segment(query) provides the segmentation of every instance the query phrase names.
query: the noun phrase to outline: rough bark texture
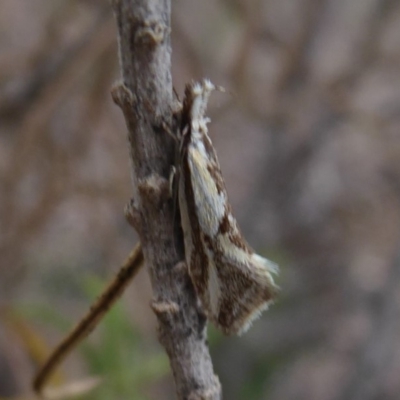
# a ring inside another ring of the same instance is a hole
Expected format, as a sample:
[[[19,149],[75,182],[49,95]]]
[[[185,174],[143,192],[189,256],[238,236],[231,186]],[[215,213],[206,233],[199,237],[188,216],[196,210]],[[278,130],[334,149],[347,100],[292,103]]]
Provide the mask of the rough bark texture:
[[[149,269],[153,291],[152,307],[157,316],[159,324],[159,337],[168,354],[175,380],[178,399],[192,400],[221,399],[221,390],[218,378],[214,374],[206,339],[206,320],[194,291],[184,263],[184,252],[180,231],[174,224],[173,207],[169,192],[168,178],[174,154],[173,141],[161,127],[163,123],[171,126],[173,103],[171,72],[170,22],[170,0],[114,0],[113,7],[117,22],[122,82],[114,87],[112,95],[115,101],[123,110],[127,125],[134,185],[134,198],[135,220],[143,248],[146,263]]]

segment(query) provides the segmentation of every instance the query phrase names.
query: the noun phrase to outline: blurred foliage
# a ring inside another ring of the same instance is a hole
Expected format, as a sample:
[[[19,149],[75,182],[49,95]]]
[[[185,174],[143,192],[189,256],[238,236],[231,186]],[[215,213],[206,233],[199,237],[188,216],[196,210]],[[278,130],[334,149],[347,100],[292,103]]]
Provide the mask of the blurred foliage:
[[[96,329],[95,337],[87,339],[74,350],[79,352],[88,373],[92,376],[100,377],[102,381],[98,389],[84,395],[85,399],[107,400],[114,399],[116,395],[121,400],[125,399],[146,400],[150,398],[145,395],[146,389],[170,371],[167,357],[161,349],[155,349],[149,345],[133,324],[122,302],[118,301],[107,313]],[[31,327],[27,321],[40,322],[66,335],[77,321],[70,321],[68,317],[61,314],[50,304],[26,304],[20,306],[18,312],[20,317],[12,319],[19,322],[13,326],[17,334],[21,339],[30,357],[38,364],[42,363],[51,350],[45,345],[45,341],[35,329]],[[82,278],[82,292],[91,303],[105,287],[105,282],[94,275],[88,275]],[[67,384],[68,380],[56,371],[57,380],[52,377],[49,384]]]
[[[105,377],[105,382],[98,391],[98,393],[93,394],[93,399],[105,400],[118,398],[123,399],[135,399],[140,400],[148,398],[143,395],[143,389],[169,372],[169,365],[167,355],[160,349],[156,350],[146,346],[146,341],[134,326],[122,304],[118,302],[105,316],[95,343],[86,342],[82,347],[82,354],[91,374]],[[104,283],[92,276],[85,280],[85,291],[93,299],[104,287]]]

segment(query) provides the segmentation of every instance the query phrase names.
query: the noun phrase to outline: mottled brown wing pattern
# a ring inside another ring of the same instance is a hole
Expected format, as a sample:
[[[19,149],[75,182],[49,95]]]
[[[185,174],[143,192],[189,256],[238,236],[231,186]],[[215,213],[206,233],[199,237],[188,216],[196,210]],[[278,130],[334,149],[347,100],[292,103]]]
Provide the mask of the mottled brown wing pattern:
[[[186,89],[182,117],[180,156],[180,164],[179,202],[181,213],[182,226],[184,234],[186,259],[191,278],[209,319],[226,334],[244,332],[251,323],[274,299],[277,293],[277,288],[271,275],[278,272],[277,266],[268,260],[254,253],[243,237],[231,212],[221,171],[216,152],[208,135],[207,126],[208,120],[204,115],[209,95],[216,87],[206,80],[201,83],[188,85]]]

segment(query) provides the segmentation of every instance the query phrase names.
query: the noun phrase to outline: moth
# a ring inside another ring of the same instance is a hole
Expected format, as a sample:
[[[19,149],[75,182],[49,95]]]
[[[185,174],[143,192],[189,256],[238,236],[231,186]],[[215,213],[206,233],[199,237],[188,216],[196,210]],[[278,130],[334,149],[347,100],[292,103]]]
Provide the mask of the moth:
[[[208,318],[218,328],[226,334],[245,332],[254,320],[274,301],[278,288],[274,282],[273,275],[278,273],[278,266],[269,260],[255,253],[243,237],[232,213],[216,152],[208,134],[207,124],[211,120],[204,116],[210,94],[216,87],[208,80],[204,80],[200,83],[193,83],[186,86],[182,109],[179,142],[179,186],[178,195],[185,249],[185,257],[193,284],[206,312]]]

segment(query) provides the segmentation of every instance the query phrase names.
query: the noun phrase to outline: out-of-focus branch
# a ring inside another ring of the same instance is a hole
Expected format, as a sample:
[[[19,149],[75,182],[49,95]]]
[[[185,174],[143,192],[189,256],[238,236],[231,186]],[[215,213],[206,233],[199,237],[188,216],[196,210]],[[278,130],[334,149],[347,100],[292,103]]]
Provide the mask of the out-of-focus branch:
[[[382,394],[384,380],[390,370],[394,354],[393,344],[398,336],[399,322],[398,324],[399,306],[398,298],[400,277],[400,252],[399,250],[394,259],[388,274],[386,285],[379,293],[369,297],[366,302],[366,307],[368,307],[372,326],[369,336],[355,359],[354,367],[347,384],[343,386],[337,397],[338,400],[366,400],[379,398]]]
[[[71,2],[66,2],[57,8],[47,27],[47,33],[32,58],[35,64],[28,76],[19,76],[4,84],[0,84],[0,116],[5,119],[18,117],[28,112],[31,106],[42,102],[46,97],[42,95],[53,85],[62,88],[58,83],[65,81],[65,77],[70,77],[69,71],[72,67],[77,77],[75,65],[83,58],[88,61],[87,55],[91,56],[92,47],[97,47],[97,37],[102,34],[102,26],[108,25],[109,15],[109,8],[104,5],[96,5],[96,14],[91,24],[79,38],[64,48],[60,44],[60,33],[57,28],[61,25],[61,21],[65,21],[65,14],[70,13]],[[102,41],[105,47],[109,44],[103,36]],[[11,64],[8,70],[14,70],[18,67]],[[7,73],[3,65],[0,74]],[[15,64],[15,59],[9,61]]]
[[[43,389],[51,374],[60,363],[64,360],[74,347],[82,341],[97,325],[101,320],[103,316],[120,296],[139,270],[143,263],[143,252],[139,243],[131,252],[123,264],[117,275],[84,317],[74,328],[70,333],[57,347],[36,375],[33,382],[33,388],[39,395],[44,393],[44,397],[48,397]]]
[[[150,274],[153,291],[152,307],[157,316],[159,324],[159,337],[168,354],[175,380],[178,399],[221,399],[221,392],[219,381],[213,372],[213,368],[206,340],[206,319],[200,306],[183,260],[184,256],[181,234],[174,221],[172,202],[170,198],[168,180],[174,153],[172,140],[161,127],[163,122],[172,126],[173,102],[171,70],[170,19],[170,0],[113,0],[113,6],[117,22],[121,68],[123,81],[113,89],[113,97],[124,113],[128,131],[135,194],[132,212],[141,241],[144,255]]]

